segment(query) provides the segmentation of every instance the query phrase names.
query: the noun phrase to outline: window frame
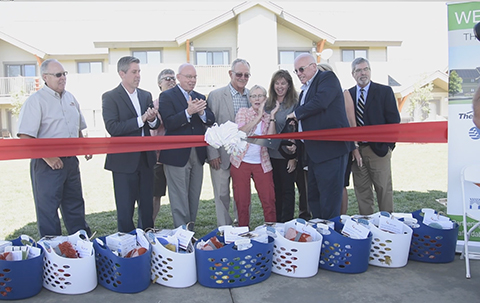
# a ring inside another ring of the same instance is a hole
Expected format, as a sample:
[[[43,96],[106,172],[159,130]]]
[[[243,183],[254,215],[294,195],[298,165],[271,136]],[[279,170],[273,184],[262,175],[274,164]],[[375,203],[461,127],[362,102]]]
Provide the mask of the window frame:
[[[227,49],[219,48],[202,48],[200,49],[195,49],[194,53],[195,65],[210,66],[218,66],[229,65],[231,61],[231,50]],[[208,54],[211,53],[212,55],[212,60],[213,62],[213,53],[221,53],[219,52],[223,53],[221,58],[225,59],[223,63],[216,63],[208,64]],[[199,64],[198,55],[200,53],[206,53],[207,58],[205,59],[207,60],[206,64]]]
[[[148,65],[149,64],[161,64],[164,62],[163,57],[163,49],[132,49],[131,51],[131,55],[136,58],[140,59],[140,64]],[[154,52],[158,52],[159,54],[159,62],[148,62],[148,57],[149,59],[148,53],[152,53]],[[137,55],[134,53],[141,53],[141,52],[145,53],[146,62],[142,62],[144,61]]]
[[[342,48],[341,51],[341,62],[351,62],[357,58],[360,57],[362,57],[368,60],[369,58],[368,48]],[[349,60],[346,60],[345,57],[346,57],[345,54],[346,51],[352,51],[353,53],[353,59]],[[365,52],[365,56],[361,56],[356,54],[356,52],[361,52]]]
[[[100,63],[101,65],[101,69],[100,73],[104,73],[104,61],[102,60],[83,60],[81,61],[76,61],[76,66],[78,75],[79,74],[93,74],[91,64],[94,63]],[[85,64],[88,63],[89,65],[89,72],[81,72],[80,69],[80,64]]]

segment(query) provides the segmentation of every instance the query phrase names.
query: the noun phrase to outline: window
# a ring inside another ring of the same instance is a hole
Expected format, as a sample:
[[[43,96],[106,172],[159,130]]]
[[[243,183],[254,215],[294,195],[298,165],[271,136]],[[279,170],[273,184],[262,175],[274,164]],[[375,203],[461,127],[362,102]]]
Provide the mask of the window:
[[[160,64],[162,61],[161,55],[161,51],[157,50],[153,51],[133,51],[131,55],[139,59],[141,64]]]
[[[293,66],[295,58],[304,53],[310,53],[307,51],[297,51],[289,50],[279,51],[279,64],[292,64]]]
[[[220,50],[218,51],[197,51],[195,52],[196,60],[196,64],[199,65],[228,65],[229,63],[229,52]]]
[[[102,73],[103,71],[103,63],[101,62],[78,62],[77,67],[78,65],[78,73],[81,74],[85,74],[90,73],[95,74]]]
[[[367,56],[367,50],[365,49],[343,49],[342,52],[342,61],[345,62],[351,62],[355,59],[359,57],[362,57],[368,59]]]
[[[19,76],[30,77],[35,77],[36,75],[36,64],[7,64],[6,67],[6,73],[7,77],[15,77]]]

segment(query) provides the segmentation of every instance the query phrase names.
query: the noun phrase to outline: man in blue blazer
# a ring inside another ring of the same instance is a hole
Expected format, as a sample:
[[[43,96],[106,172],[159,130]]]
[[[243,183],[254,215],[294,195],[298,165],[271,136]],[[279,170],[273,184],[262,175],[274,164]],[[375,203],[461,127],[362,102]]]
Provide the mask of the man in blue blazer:
[[[164,150],[160,151],[159,162],[164,163],[164,169],[167,180],[170,204],[173,218],[174,226],[177,227],[191,222],[195,223],[203,180],[203,165],[207,157],[206,146],[188,148]],[[204,135],[206,126],[211,126],[216,120],[211,110],[207,108],[206,97],[193,90],[196,84],[197,74],[193,65],[187,63],[181,65],[176,76],[179,84],[175,87],[160,94],[159,101],[159,111],[165,127],[165,136],[198,135]]]
[[[310,54],[301,54],[294,61],[295,72],[302,84],[302,92],[299,97],[299,106],[286,118],[296,118],[299,122],[299,131],[306,131],[350,127],[347,119],[342,89],[338,79],[332,71],[318,71],[316,61]],[[313,218],[330,219],[340,215],[341,204],[344,182],[344,176],[349,152],[353,149],[353,142],[310,140],[305,140],[305,147],[308,157],[308,202]]]
[[[133,221],[134,210],[136,201],[138,205],[138,227],[144,229],[153,227],[153,168],[156,162],[155,151],[138,152],[107,154],[105,165],[105,169],[112,171],[117,213],[117,224],[119,232],[129,232],[135,229]],[[160,123],[153,106],[151,93],[138,88],[140,80],[140,60],[134,57],[128,56],[120,59],[117,64],[117,70],[122,80],[116,88],[103,94],[102,99],[102,113],[106,129],[112,137],[133,136],[150,136],[150,129],[158,128]]]
[[[375,188],[379,209],[381,211],[393,212],[393,191],[391,171],[391,153],[395,146],[395,143],[374,142],[358,142],[359,151],[363,160],[363,164],[360,168],[357,162],[352,164],[352,169],[355,193],[359,206],[359,212],[363,215],[371,215],[374,211],[374,198],[372,186]],[[400,117],[395,97],[391,87],[375,83],[370,80],[371,72],[369,61],[363,58],[357,58],[352,63],[352,74],[358,85],[348,89],[355,103],[357,126],[389,124],[394,123],[400,123]]]

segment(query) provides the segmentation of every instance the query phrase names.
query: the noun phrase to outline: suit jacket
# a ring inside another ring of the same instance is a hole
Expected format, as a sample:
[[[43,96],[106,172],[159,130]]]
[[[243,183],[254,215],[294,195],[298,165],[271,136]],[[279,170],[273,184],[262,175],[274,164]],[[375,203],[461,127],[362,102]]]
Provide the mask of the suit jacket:
[[[228,84],[227,86],[217,89],[211,92],[208,97],[207,102],[208,107],[213,113],[215,117],[216,122],[220,125],[228,121],[235,122],[235,116],[232,97],[230,87]],[[208,161],[212,160],[220,157],[221,161],[221,168],[225,170],[230,167],[230,155],[228,154],[223,146],[217,149],[216,149],[211,146],[207,146],[207,151]],[[247,94],[248,96],[248,89],[245,89]]]
[[[211,110],[207,107],[205,110],[206,116],[206,123],[204,123],[198,114],[193,114],[189,122],[186,117],[185,110],[188,106],[187,102],[178,85],[173,88],[161,93],[159,99],[159,112],[162,117],[166,132],[165,133],[166,136],[177,135],[205,135],[205,125],[210,126],[215,122],[215,117]],[[180,167],[185,166],[190,156],[191,148],[185,148],[181,149],[161,150],[159,158],[159,162],[169,165]],[[206,161],[206,146],[201,147],[196,147],[196,152],[201,165]],[[191,92],[192,99],[196,98],[205,100],[205,96],[194,91]]]
[[[364,116],[364,125],[376,125],[385,124],[400,123],[400,115],[397,107],[397,103],[393,91],[390,86],[387,86],[371,82],[365,103]],[[376,155],[382,157],[386,155],[389,148],[393,150],[396,143],[372,142],[368,143]],[[353,100],[356,100],[357,92],[357,86],[353,86],[349,91]],[[354,101],[354,106],[356,106],[356,101]]]
[[[303,105],[299,106],[295,109],[295,114],[298,120],[301,120],[303,131],[307,131],[338,128],[349,127],[344,101],[343,93],[338,79],[334,73],[330,71],[318,72],[314,77],[305,97],[305,101]],[[354,147],[353,142],[335,141],[305,140],[305,148],[310,159],[315,163],[319,163],[339,157],[350,152]],[[303,91],[299,98],[303,97]]]
[[[138,128],[137,113],[127,93],[121,84],[114,89],[103,94],[102,97],[102,113],[106,129],[112,137],[129,136],[142,136],[142,129],[145,136],[150,136],[150,127],[147,121],[142,128]],[[106,155],[105,169],[116,172],[125,173],[132,173],[137,169],[141,152],[126,153],[108,154]],[[149,105],[152,104],[152,97],[150,92],[137,88],[137,92],[142,114],[146,111]],[[156,156],[154,151],[147,151],[147,158],[149,167],[153,167],[156,161]],[[160,122],[157,118],[156,124],[153,129],[158,128]]]

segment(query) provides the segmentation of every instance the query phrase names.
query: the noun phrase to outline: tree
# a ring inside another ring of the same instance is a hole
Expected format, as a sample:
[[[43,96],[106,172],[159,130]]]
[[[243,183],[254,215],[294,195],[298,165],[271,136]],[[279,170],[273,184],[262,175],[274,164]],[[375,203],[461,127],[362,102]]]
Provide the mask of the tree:
[[[463,79],[460,77],[459,76],[456,71],[451,71],[449,77],[449,95],[453,97],[456,94],[462,91],[462,87]]]
[[[430,101],[432,98],[433,83],[431,82],[425,85],[421,86],[422,80],[414,84],[414,89],[410,97],[410,106],[408,111],[413,120],[417,120],[423,121],[429,117],[430,111]]]
[[[23,104],[27,98],[26,91],[25,93],[24,89],[22,89],[16,92],[11,95],[13,100],[12,103],[12,107],[11,111],[13,115],[18,117],[20,113],[21,108]]]

